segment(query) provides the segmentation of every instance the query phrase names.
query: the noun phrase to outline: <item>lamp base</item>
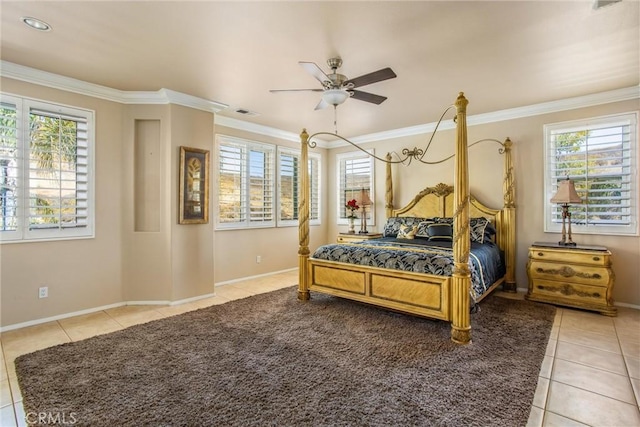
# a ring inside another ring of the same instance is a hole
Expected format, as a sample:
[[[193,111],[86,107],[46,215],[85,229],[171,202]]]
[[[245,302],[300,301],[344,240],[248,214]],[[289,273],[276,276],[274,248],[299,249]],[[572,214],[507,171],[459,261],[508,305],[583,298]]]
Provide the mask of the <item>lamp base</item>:
[[[560,241],[559,240],[558,245],[563,246],[577,246],[577,243],[571,241],[569,242],[564,241]]]

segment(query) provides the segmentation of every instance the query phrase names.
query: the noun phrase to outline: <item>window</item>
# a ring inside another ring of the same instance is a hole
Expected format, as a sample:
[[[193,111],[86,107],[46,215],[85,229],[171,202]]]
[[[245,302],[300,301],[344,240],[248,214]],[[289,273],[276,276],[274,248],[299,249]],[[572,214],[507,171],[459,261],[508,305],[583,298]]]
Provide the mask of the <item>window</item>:
[[[337,199],[338,213],[337,211],[338,224],[347,224],[347,212],[345,206],[348,201],[354,199],[360,204],[360,199],[362,190],[368,191],[369,197],[374,201],[374,167],[373,158],[365,153],[359,151],[354,153],[338,154],[336,158],[338,165],[338,174],[337,181],[339,186]],[[367,215],[368,225],[375,225],[374,209],[367,208]],[[357,216],[361,216],[361,209]],[[373,149],[368,153],[373,154]]]
[[[634,113],[554,124],[545,126],[546,150],[546,158],[545,231],[553,232],[560,231],[562,219],[560,206],[553,204],[549,201],[557,189],[558,181],[568,178],[574,181],[577,192],[583,200],[583,204],[570,206],[572,225],[572,231],[578,233],[638,235],[637,117]]]
[[[282,147],[278,147],[278,167],[279,173],[278,177],[279,199],[278,225],[298,225],[299,166],[300,156],[299,150],[291,149]],[[309,153],[308,166],[310,193],[310,224],[315,225],[320,224],[320,156],[316,153]]]
[[[0,112],[0,241],[30,241],[44,239],[56,239],[93,237],[92,155],[93,145],[93,113],[87,111],[3,95]]]
[[[275,146],[219,135],[217,139],[217,157],[218,171],[217,196],[218,200],[217,209],[217,228],[268,227],[275,227],[274,204],[274,190]]]

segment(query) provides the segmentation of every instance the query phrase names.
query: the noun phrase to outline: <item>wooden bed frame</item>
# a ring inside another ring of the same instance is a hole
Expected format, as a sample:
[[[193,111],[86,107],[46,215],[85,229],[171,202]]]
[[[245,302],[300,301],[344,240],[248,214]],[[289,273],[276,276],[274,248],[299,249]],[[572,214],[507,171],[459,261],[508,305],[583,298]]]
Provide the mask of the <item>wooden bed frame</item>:
[[[454,266],[452,276],[441,276],[354,265],[310,258],[309,243],[309,185],[307,169],[309,138],[304,129],[301,135],[301,192],[299,204],[299,277],[298,298],[304,301],[310,299],[310,290],[333,295],[415,315],[451,322],[451,339],[459,344],[471,342],[470,309],[470,293],[471,283],[469,265],[470,237],[469,217],[486,217],[494,224],[497,232],[496,241],[505,254],[506,275],[494,283],[485,295],[502,283],[505,290],[515,291],[515,214],[513,168],[511,156],[511,141],[507,138],[500,151],[505,157],[505,173],[503,185],[504,206],[500,209],[489,208],[469,194],[468,169],[468,153],[466,119],[467,99],[460,93],[456,101],[456,142],[454,186],[439,184],[421,191],[406,207],[395,210],[393,204],[391,165],[387,161],[386,194],[386,217],[398,216],[413,217],[454,217],[453,244]]]

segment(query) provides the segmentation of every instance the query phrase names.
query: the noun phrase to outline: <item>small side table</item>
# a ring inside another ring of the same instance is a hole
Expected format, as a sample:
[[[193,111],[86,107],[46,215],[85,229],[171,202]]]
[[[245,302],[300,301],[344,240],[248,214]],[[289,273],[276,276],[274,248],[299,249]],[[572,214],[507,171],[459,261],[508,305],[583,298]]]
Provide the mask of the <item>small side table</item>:
[[[536,242],[529,249],[529,260],[527,266],[527,273],[529,280],[529,285],[526,299],[536,301],[595,311],[608,316],[617,316],[617,311],[612,296],[615,277],[612,267],[611,253],[606,247],[581,245],[573,246],[561,246],[556,243]]]
[[[383,237],[382,233],[369,233],[365,234],[353,233],[339,233],[337,237],[337,243],[348,243],[359,242],[361,241],[375,239]]]

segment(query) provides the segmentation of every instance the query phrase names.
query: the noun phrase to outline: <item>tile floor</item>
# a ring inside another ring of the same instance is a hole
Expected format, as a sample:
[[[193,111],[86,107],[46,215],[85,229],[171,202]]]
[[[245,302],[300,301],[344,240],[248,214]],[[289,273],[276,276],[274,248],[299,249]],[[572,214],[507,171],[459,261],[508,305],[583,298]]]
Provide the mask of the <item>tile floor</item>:
[[[612,318],[593,313],[559,307],[541,370],[528,424],[530,426],[640,426],[640,311],[621,307],[617,318]],[[170,316],[297,284],[297,270],[274,275],[216,287],[216,296],[177,306],[125,306],[6,332],[0,336],[0,426],[5,427],[26,425],[21,396],[17,383],[13,361],[19,355],[66,342],[81,340],[95,335],[112,332],[135,324]],[[497,296],[522,298],[522,295],[505,294],[498,292]],[[514,355],[521,358],[527,355]]]

